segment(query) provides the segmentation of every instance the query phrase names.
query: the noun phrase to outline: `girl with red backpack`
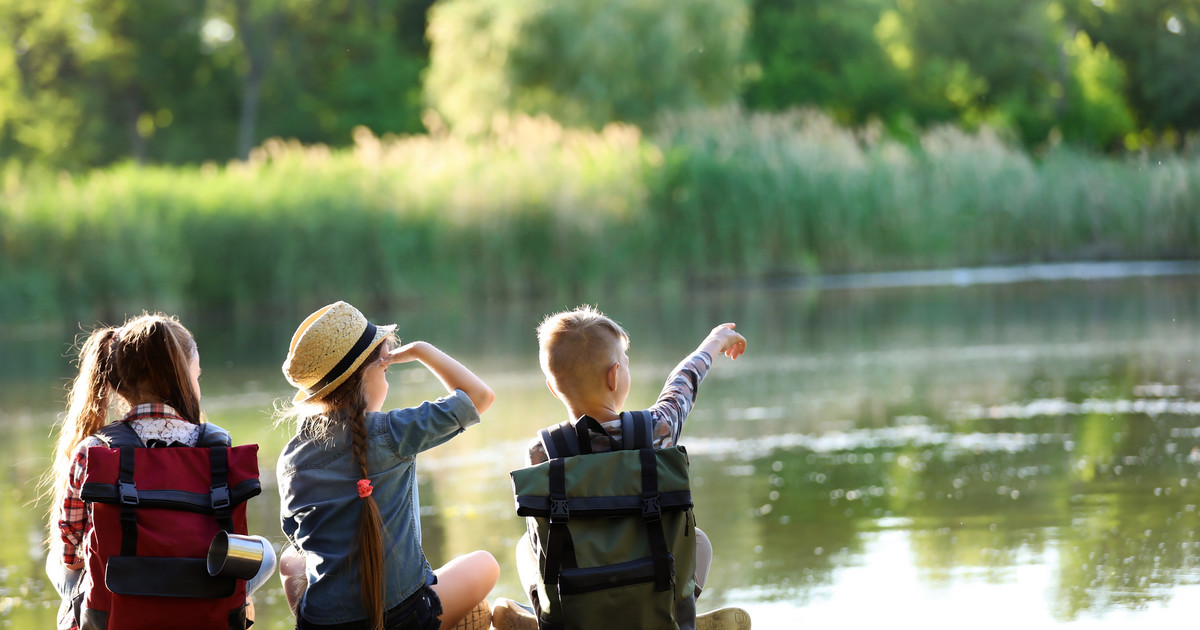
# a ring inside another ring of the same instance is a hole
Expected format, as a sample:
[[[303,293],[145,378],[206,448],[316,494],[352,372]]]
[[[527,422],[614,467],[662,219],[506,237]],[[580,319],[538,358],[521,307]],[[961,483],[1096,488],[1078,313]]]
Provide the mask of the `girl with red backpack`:
[[[159,478],[156,482],[170,484],[176,474],[193,474],[154,467],[160,452],[148,457],[138,455],[140,493],[134,482],[133,450],[174,451],[166,460],[187,460],[181,449],[144,447],[209,447],[228,455],[229,480],[243,482],[237,504],[258,493],[256,451],[231,449],[228,432],[202,419],[199,354],[193,335],[174,317],[145,313],[117,327],[99,327],[88,336],[79,353],[79,371],[70,390],[67,414],[60,428],[50,477],[53,497],[49,527],[51,531],[47,572],[63,599],[58,618],[58,629],[119,627],[126,628],[154,622],[144,592],[126,599],[116,586],[111,593],[105,583],[113,580],[111,558],[100,556],[98,531],[94,531],[88,490],[102,489],[106,484],[88,486],[89,458],[114,459],[115,453],[88,450],[94,447],[128,447],[130,479],[115,502],[125,504],[134,528],[114,525],[118,548],[124,533],[126,547],[114,554],[133,560],[125,566],[143,567],[147,556],[178,555],[187,542],[170,536],[185,537],[180,531],[153,531],[152,523],[171,510],[169,503],[154,506],[155,491],[145,494],[147,472]],[[229,586],[229,609],[207,611],[225,627],[244,627],[248,595],[275,570],[274,550],[260,537],[263,557],[258,573],[245,587],[231,579],[220,584]],[[170,622],[174,627],[213,627],[174,605],[174,598],[160,607],[177,612]],[[200,558],[220,525],[210,516],[213,522],[205,540],[198,541]],[[162,575],[133,576],[138,588],[164,580]],[[196,593],[188,593],[194,606],[216,608],[219,599],[197,599]],[[226,522],[236,521],[245,535],[244,506],[239,513],[228,513]],[[126,411],[120,421],[107,422],[110,405]],[[155,565],[178,575],[177,564]],[[150,557],[152,563],[176,558]],[[209,486],[209,477],[192,483]],[[175,547],[167,550],[155,549],[155,544]]]

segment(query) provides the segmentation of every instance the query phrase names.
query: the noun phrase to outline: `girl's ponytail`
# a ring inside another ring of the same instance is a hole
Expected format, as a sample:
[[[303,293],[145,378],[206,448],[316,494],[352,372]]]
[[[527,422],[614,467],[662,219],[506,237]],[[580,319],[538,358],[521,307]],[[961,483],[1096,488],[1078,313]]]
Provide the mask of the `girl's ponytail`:
[[[112,375],[112,355],[119,338],[120,329],[108,327],[94,330],[81,347],[78,360],[79,372],[70,389],[68,397],[68,410],[59,431],[55,449],[51,492],[55,499],[51,509],[51,523],[52,532],[60,515],[61,505],[61,493],[65,490],[75,448],[80,441],[99,430],[105,424],[113,388]]]
[[[192,383],[189,367],[197,348],[190,333],[175,318],[158,313],[145,313],[126,322],[121,328],[109,327],[97,328],[89,335],[80,348],[78,359],[79,371],[69,391],[67,412],[58,433],[52,468],[46,479],[51,485],[46,491],[54,497],[50,515],[50,529],[55,532],[71,470],[74,451],[81,441],[100,430],[107,422],[109,408],[115,394],[131,405],[143,402],[159,402],[171,405],[185,420],[200,423],[199,395]]]

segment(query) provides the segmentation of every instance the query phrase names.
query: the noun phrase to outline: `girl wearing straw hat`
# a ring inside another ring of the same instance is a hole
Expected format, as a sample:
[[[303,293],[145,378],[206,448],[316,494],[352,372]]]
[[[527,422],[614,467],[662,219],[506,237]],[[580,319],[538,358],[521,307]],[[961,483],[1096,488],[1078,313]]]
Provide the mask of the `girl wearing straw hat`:
[[[421,550],[419,510],[416,497],[415,455],[443,443],[475,423],[494,400],[494,393],[485,383],[456,360],[422,340],[396,347],[395,325],[375,326],[351,305],[340,301],[318,310],[303,321],[292,338],[283,372],[298,393],[280,415],[296,420],[296,432],[283,451],[277,465],[283,531],[292,543],[282,556],[281,576],[300,629],[422,630],[490,627],[490,609],[485,598],[498,579],[499,567],[492,555],[480,550],[456,558],[434,572]],[[413,407],[381,411],[388,391],[387,366],[418,360],[440,380],[449,394]]]

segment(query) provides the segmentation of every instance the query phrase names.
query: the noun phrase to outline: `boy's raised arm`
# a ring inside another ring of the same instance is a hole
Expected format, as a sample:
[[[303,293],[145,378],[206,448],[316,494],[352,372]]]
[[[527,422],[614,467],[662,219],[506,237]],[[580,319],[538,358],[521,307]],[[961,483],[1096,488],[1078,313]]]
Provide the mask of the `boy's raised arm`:
[[[415,360],[420,362],[436,376],[450,393],[459,388],[469,397],[479,413],[483,413],[491,405],[495,398],[494,391],[476,375],[456,360],[431,344],[423,341],[415,341],[394,349],[379,360],[386,366]]]

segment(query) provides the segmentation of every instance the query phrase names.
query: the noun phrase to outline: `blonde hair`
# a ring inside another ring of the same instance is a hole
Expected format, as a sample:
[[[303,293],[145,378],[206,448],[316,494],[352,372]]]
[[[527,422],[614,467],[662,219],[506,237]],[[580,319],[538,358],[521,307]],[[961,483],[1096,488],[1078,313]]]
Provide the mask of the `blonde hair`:
[[[571,399],[603,382],[606,371],[628,349],[629,336],[620,325],[590,305],[583,305],[573,310],[556,313],[546,317],[537,329],[539,345],[539,360],[543,372],[560,394]]]
[[[314,400],[286,405],[277,410],[277,423],[290,418],[299,422],[299,434],[306,439],[319,441],[331,439],[334,429],[345,427],[351,437],[353,455],[361,479],[368,478],[367,459],[368,438],[366,428],[367,396],[364,375],[366,369],[373,364],[396,343],[395,335],[388,333],[384,340],[376,346],[354,372],[332,391]],[[385,616],[383,593],[385,574],[383,563],[384,549],[382,532],[383,522],[378,506],[373,496],[361,498],[362,508],[357,532],[356,557],[360,579],[360,597],[367,616],[368,627],[374,630],[382,630]],[[345,492],[357,492],[356,486],[349,486]]]
[[[49,481],[54,500],[51,506],[50,525],[52,532],[60,516],[75,449],[81,441],[106,425],[113,392],[129,405],[150,402],[168,404],[184,419],[195,424],[201,423],[199,395],[192,384],[188,363],[198,351],[193,336],[176,318],[159,313],[144,313],[117,327],[101,327],[92,331],[80,347],[78,358],[79,372],[70,388],[67,413],[59,429]]]

